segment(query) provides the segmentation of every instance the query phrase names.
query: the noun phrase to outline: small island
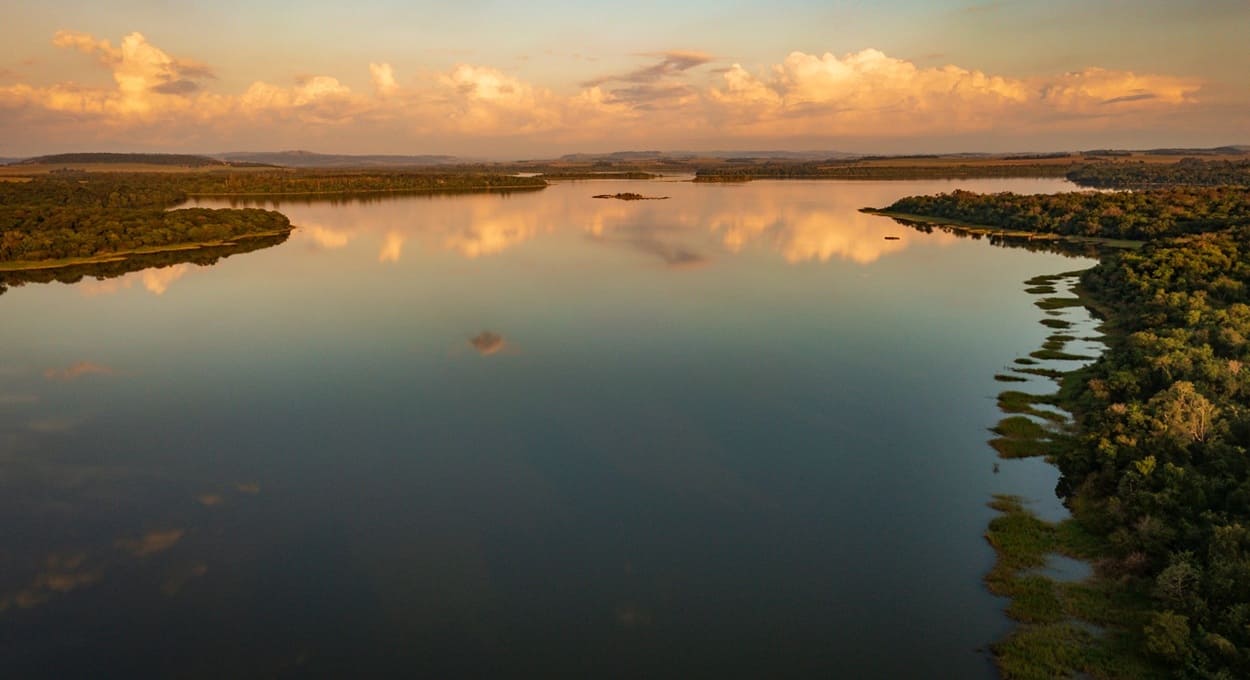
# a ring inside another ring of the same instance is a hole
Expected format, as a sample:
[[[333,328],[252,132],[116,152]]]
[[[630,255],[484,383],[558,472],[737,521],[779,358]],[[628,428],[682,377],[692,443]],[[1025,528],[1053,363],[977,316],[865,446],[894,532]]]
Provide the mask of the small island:
[[[625,192],[626,193],[607,194],[595,195],[594,198],[599,199],[613,199],[629,201],[644,200],[665,200],[669,198],[668,196],[647,196],[635,193]]]

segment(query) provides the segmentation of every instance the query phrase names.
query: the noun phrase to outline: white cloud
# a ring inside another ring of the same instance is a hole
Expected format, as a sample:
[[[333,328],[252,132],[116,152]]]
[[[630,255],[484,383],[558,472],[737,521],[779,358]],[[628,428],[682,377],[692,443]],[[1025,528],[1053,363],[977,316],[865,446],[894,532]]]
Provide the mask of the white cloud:
[[[390,62],[367,64],[372,92],[357,92],[334,75],[311,75],[285,85],[257,81],[237,94],[211,93],[204,85],[214,76],[207,66],[169,55],[138,33],[128,34],[117,47],[90,34],[62,30],[53,39],[53,45],[87,54],[113,74],[113,88],[92,88],[69,82],[38,85],[22,82],[0,87],[0,127],[58,140],[133,139],[149,143],[212,139],[302,139],[350,133],[354,138],[403,144],[418,140],[476,140],[528,136],[534,144],[678,142],[693,135],[769,139],[845,136],[914,136],[985,131],[1033,134],[1049,130],[1100,129],[1113,120],[1122,125],[1148,125],[1154,116],[1197,105],[1201,81],[1191,78],[1093,68],[1041,78],[1013,78],[955,66],[922,67],[871,48],[842,55],[793,52],[771,67],[751,68],[735,63],[711,79],[699,66],[710,63],[710,56],[688,51],[648,55],[658,62],[634,70],[589,80],[577,91],[562,94],[486,65],[461,64],[400,83]]]

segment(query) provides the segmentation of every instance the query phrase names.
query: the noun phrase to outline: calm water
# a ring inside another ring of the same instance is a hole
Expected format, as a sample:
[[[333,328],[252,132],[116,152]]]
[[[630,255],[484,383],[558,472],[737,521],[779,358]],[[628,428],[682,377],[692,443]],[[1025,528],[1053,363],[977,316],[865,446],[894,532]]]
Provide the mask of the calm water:
[[[980,580],[993,558],[983,539],[990,493],[1022,493],[1052,512],[1055,471],[1038,461],[994,467],[986,429],[997,421],[994,374],[1040,345],[1047,332],[1020,281],[1034,275],[1083,268],[1093,263],[912,230],[855,211],[909,194],[951,190],[1059,191],[1071,186],[1057,179],[894,183],[758,182],[736,187],[646,182],[565,183],[534,193],[280,204],[299,228],[286,244],[204,266],[179,265],[102,281],[13,287],[0,301],[0,661],[6,677],[88,675],[262,676],[383,671],[441,677],[469,675],[993,677],[982,648],[1009,629],[1002,601],[987,594]],[[607,190],[670,196],[669,200],[625,202],[592,199]]]

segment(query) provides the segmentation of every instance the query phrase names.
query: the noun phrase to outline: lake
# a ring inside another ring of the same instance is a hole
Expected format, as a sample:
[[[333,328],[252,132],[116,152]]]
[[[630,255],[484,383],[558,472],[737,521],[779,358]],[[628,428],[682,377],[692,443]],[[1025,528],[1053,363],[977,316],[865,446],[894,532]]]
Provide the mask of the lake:
[[[1062,512],[1052,493],[1058,473],[1040,460],[996,462],[987,430],[998,421],[995,375],[1040,346],[1048,333],[1022,282],[1029,277],[1092,267],[1093,261],[915,230],[856,210],[912,194],[952,190],[1054,192],[1074,188],[1064,180],[1007,179],[905,182],[758,181],[740,185],[614,181],[559,183],[537,192],[279,202],[298,229],[281,245],[224,259],[212,266],[176,265],[107,279],[13,287],[0,302],[0,653],[7,676],[288,676],[310,674],[677,676],[995,677],[985,647],[1011,629],[1004,607],[980,582],[994,558],[983,537],[992,493],[1021,493],[1045,516]],[[591,197],[618,191],[670,198],[629,202]]]

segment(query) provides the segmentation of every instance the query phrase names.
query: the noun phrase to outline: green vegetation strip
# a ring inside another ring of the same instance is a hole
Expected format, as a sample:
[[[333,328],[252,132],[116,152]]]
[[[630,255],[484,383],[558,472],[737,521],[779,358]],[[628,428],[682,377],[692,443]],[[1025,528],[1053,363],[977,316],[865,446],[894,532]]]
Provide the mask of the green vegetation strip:
[[[1062,316],[1066,307],[1083,305],[1101,317],[1107,350],[1091,363],[1063,376],[1058,395],[1044,397],[1008,391],[998,399],[1005,413],[1048,418],[1043,404],[1061,405],[1073,415],[1070,430],[1049,439],[1048,453],[1061,472],[1057,489],[1074,518],[1056,525],[1041,523],[1008,498],[995,501],[1000,512],[987,535],[1000,560],[986,580],[994,591],[1013,598],[1009,613],[1023,624],[992,650],[1006,678],[1250,678],[1250,407],[1250,207],[1250,194],[1237,185],[1104,193],[1085,192],[1053,195],[975,194],[967,192],[901,199],[886,211],[1037,233],[1147,240],[1138,250],[1103,250],[1098,265],[1080,275],[1076,298],[1054,297],[1037,301],[1048,316]],[[1053,583],[1033,571],[1048,551],[1096,560],[1095,578],[1083,583]],[[1036,449],[1030,438],[1001,436],[996,449],[1008,455]],[[1094,359],[1042,348],[1030,356],[1036,359]],[[1195,184],[1240,168],[1200,168]],[[1028,434],[1030,427],[1011,420],[1000,428],[1008,434]],[[1177,166],[1161,178],[1174,181],[1194,169]],[[1154,171],[1141,167],[1133,171],[1153,183]],[[1030,279],[1029,286],[1051,285],[1054,281]]]
[[[1001,513],[991,521],[985,537],[996,552],[996,563],[984,579],[992,593],[1011,598],[1007,614],[1021,624],[1005,639],[992,646],[998,668],[1007,680],[1039,680],[1087,675],[1098,678],[1164,678],[1170,675],[1141,654],[1141,636],[1136,631],[1148,620],[1147,602],[1120,586],[1118,580],[1096,575],[1085,582],[1058,582],[1038,573],[1052,554],[1087,560],[1096,559],[1108,550],[1104,542],[1073,519],[1055,524],[1044,522],[1027,510],[1016,496],[996,496],[990,506]]]

